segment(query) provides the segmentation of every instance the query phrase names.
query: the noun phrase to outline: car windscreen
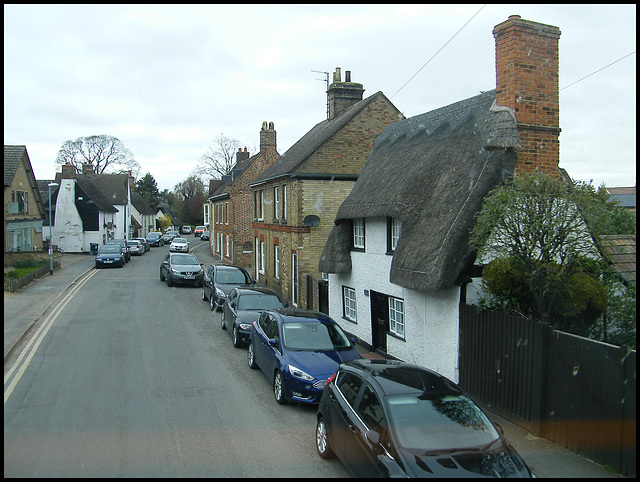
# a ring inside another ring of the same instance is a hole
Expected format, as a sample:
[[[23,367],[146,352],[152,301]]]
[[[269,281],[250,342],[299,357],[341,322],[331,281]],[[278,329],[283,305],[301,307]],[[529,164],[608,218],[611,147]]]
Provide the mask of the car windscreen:
[[[187,243],[186,239],[182,238],[174,238],[173,241],[173,243],[180,244],[185,244]]]
[[[238,297],[237,306],[237,310],[258,310],[282,308],[284,305],[276,295],[261,293],[244,293]]]
[[[147,234],[147,238],[149,238],[154,239],[159,237],[163,235],[160,233],[154,232]]]
[[[283,345],[290,350],[315,351],[331,351],[350,348],[352,344],[346,335],[338,325],[334,323],[312,322],[286,322],[282,326]]]
[[[198,260],[193,256],[185,255],[175,255],[171,257],[171,263],[174,265],[198,265],[200,264]]]
[[[422,393],[386,396],[386,400],[391,421],[390,425],[396,436],[398,443],[405,448],[419,451],[425,454],[466,449],[477,449],[490,444],[499,438],[498,433],[490,421],[475,403],[464,394],[432,393],[426,391]]]
[[[215,282],[222,284],[249,284],[250,281],[244,272],[240,270],[236,269],[217,269],[215,276]]]
[[[121,249],[120,246],[113,244],[109,245],[104,245],[99,248],[98,253],[101,254],[117,254],[121,253]]]

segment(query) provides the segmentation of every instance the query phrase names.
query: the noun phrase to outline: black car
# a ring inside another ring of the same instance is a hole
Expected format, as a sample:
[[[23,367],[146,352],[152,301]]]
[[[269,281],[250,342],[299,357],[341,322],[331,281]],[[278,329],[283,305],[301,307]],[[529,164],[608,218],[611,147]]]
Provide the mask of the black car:
[[[162,233],[158,232],[151,232],[147,234],[146,238],[145,238],[149,245],[149,246],[156,247],[164,246],[164,242]]]
[[[261,313],[267,309],[284,308],[289,305],[283,300],[277,292],[268,288],[255,287],[253,288],[235,288],[230,291],[222,308],[221,325],[222,329],[228,330],[232,337],[233,346],[236,347],[246,346],[248,344],[252,323],[257,320]]]
[[[520,477],[527,478],[533,475],[523,460],[505,438],[500,427],[493,424],[480,408],[458,385],[441,375],[422,367],[398,361],[361,359],[343,363],[327,384],[317,409],[316,446],[320,457],[327,458],[336,455],[345,465],[352,475],[358,477]]]
[[[227,265],[212,265],[205,271],[202,287],[202,301],[209,301],[210,309],[218,308],[222,308],[226,298],[232,289],[238,287],[251,287],[255,282],[244,268]]]
[[[195,255],[188,253],[184,253],[168,252],[160,266],[160,281],[166,281],[168,286],[173,286],[173,284],[190,284],[202,286],[203,274],[203,267]]]
[[[98,252],[95,258],[95,267],[98,268],[110,266],[124,267],[125,263],[125,257],[119,245],[111,244],[99,246]]]
[[[107,245],[111,245],[116,244],[120,246],[125,257],[125,262],[129,262],[131,258],[131,252],[127,241],[123,239],[112,239],[106,242]]]

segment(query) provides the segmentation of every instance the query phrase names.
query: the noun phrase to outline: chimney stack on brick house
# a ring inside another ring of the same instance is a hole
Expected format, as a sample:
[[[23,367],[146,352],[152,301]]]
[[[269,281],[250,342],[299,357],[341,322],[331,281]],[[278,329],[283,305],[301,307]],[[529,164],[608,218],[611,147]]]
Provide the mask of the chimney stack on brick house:
[[[276,142],[276,133],[273,122],[268,122],[268,125],[266,121],[262,123],[262,127],[260,133],[260,151],[265,153],[268,151],[275,152],[277,147]]]
[[[558,43],[561,32],[559,28],[522,19],[517,15],[512,15],[504,22],[496,26],[493,31],[496,47],[496,105],[509,107],[514,111],[523,147],[519,153],[514,175],[533,171],[537,169],[553,176],[559,175],[559,135],[561,130],[559,126],[559,64]]]
[[[329,120],[333,119],[350,107],[363,99],[364,89],[362,84],[351,82],[351,72],[346,70],[345,82],[341,82],[341,68],[337,67],[333,75],[333,82],[329,87],[327,92],[329,108]]]
[[[243,152],[242,148],[238,148],[238,152],[236,154],[236,165],[240,165],[245,160],[249,159],[249,153],[246,147],[245,147]]]
[[[60,179],[73,179],[76,177],[77,173],[75,166],[71,164],[67,163],[63,165],[62,166],[60,175]],[[56,181],[58,181],[58,176],[56,176]]]
[[[83,163],[82,168],[82,173],[85,178],[91,179],[94,173],[94,168],[92,163]]]

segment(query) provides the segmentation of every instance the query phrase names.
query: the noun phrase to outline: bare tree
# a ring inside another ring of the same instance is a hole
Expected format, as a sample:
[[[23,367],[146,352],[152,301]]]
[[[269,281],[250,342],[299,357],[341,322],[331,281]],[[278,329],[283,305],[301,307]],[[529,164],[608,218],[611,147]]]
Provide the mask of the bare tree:
[[[136,177],[140,168],[139,164],[134,158],[130,150],[116,137],[105,135],[93,135],[95,136],[81,137],[74,141],[68,140],[63,144],[56,157],[56,164],[72,164],[76,169],[81,170],[83,164],[91,163],[95,173],[100,174],[104,173],[107,169],[111,172],[120,172],[131,171],[132,175]]]
[[[221,133],[213,142],[206,152],[200,157],[196,170],[197,174],[206,178],[220,179],[223,175],[229,174],[236,161],[236,153],[240,146],[240,142],[233,138],[227,137]]]

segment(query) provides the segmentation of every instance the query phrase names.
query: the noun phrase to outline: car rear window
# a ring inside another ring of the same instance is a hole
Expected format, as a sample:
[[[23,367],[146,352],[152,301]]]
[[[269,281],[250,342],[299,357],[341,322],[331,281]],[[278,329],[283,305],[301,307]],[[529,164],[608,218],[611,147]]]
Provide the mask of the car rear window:
[[[358,394],[363,382],[361,378],[354,374],[346,372],[339,372],[337,379],[335,383],[336,386],[349,404],[353,407]]]

